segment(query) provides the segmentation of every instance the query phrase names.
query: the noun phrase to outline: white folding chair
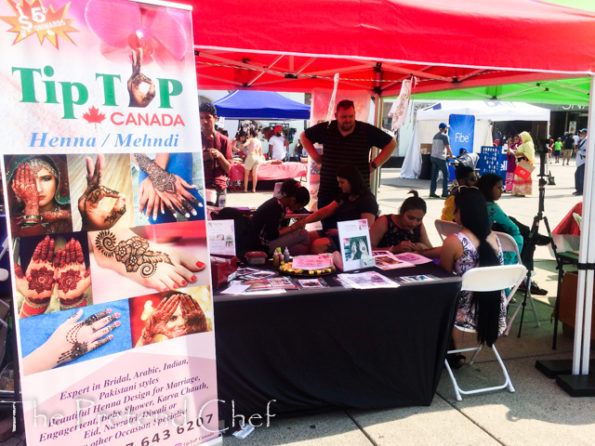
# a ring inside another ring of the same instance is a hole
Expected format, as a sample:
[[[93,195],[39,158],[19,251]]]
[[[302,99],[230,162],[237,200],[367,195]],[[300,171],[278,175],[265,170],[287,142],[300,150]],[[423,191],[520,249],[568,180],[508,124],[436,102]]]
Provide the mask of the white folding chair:
[[[494,231],[500,242],[501,246],[503,252],[511,252],[515,253],[517,260],[517,264],[521,264],[521,259],[518,245],[512,236],[506,233],[497,231]],[[535,306],[530,290],[531,288],[531,278],[528,279],[527,284],[528,293],[527,295],[530,306],[535,319],[536,327],[539,327],[540,325]],[[504,334],[508,335],[514,321],[522,306],[522,301],[516,305],[515,311],[511,315],[507,317],[507,326]],[[506,306],[509,306],[515,294],[508,292],[506,300]]]
[[[468,270],[462,277],[462,291],[482,292],[497,291],[511,289],[513,294],[521,283],[527,271],[523,265],[519,264],[515,265],[507,265],[484,267],[479,267]],[[511,392],[515,391],[506,368],[495,346],[493,344],[491,348],[500,366],[505,379],[504,383],[500,385],[478,388],[470,390],[465,390],[460,387],[447,360],[445,358],[445,365],[453,385],[457,401],[462,401],[462,395],[466,395],[501,390],[507,388]],[[449,350],[448,354],[474,351],[474,353],[469,364],[473,364],[477,355],[483,347],[482,342],[478,346],[474,347]],[[467,329],[463,331],[476,331]]]
[[[459,232],[464,228],[455,222],[451,221],[436,219],[434,223],[437,230],[442,240],[443,240],[448,236],[455,233]]]

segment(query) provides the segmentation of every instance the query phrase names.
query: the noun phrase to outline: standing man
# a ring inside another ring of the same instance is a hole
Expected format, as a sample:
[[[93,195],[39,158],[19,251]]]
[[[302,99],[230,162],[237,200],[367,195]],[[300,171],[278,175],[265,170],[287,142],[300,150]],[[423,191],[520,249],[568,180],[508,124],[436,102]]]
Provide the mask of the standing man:
[[[563,145],[563,162],[562,164],[566,163],[566,165],[568,165],[575,147],[574,139],[572,133],[569,132],[565,137]]]
[[[448,157],[453,157],[450,146],[449,139],[447,135],[448,127],[446,123],[443,122],[439,124],[439,132],[433,137],[431,157],[430,157],[432,169],[431,171],[430,194],[430,198],[441,198],[436,194],[438,171],[442,171],[443,180],[442,195],[443,199],[448,197],[448,184],[449,174],[445,155],[444,151],[446,150]]]
[[[587,128],[584,128],[579,131],[579,141],[575,150],[576,154],[576,165],[577,167],[575,173],[575,189],[574,195],[583,195],[583,190],[585,167],[586,154],[587,144]]]
[[[215,106],[211,103],[206,102],[201,104],[199,108],[203,154],[203,162],[206,191],[208,204],[220,207],[224,207],[226,198],[226,190],[228,186],[229,172],[231,168],[232,150],[227,137],[223,135],[215,130],[215,123],[217,119],[217,114]],[[209,194],[209,190],[216,192]]]
[[[281,161],[285,161],[287,153],[286,148],[286,142],[282,128],[279,124],[273,129],[273,135],[269,139],[269,149],[270,155],[272,160]]]
[[[321,164],[320,183],[318,195],[318,208],[320,209],[333,201],[340,192],[337,183],[336,170],[339,165],[351,163],[360,171],[366,185],[369,189],[370,173],[386,162],[396,147],[396,140],[385,132],[369,124],[356,120],[354,103],[350,100],[342,100],[337,104],[335,118],[331,123],[323,122],[306,129],[300,136],[300,140],[308,155],[317,163]],[[379,147],[381,151],[376,158],[370,161],[370,151],[372,147]],[[323,145],[322,155],[317,152],[312,144],[319,143]]]

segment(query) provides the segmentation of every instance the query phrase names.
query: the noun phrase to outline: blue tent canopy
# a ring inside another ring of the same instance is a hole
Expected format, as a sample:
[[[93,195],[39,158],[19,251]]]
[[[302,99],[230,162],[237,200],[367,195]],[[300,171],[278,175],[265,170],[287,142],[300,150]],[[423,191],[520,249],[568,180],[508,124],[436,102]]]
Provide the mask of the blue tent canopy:
[[[310,119],[310,106],[291,100],[277,93],[273,92],[245,90],[237,90],[214,102],[218,115],[230,119]]]

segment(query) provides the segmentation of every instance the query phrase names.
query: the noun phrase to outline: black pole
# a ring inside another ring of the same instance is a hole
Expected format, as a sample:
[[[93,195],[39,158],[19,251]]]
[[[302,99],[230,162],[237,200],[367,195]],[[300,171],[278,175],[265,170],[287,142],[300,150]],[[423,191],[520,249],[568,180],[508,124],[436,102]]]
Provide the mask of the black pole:
[[[559,267],[561,268],[556,246],[553,239],[549,223],[546,216],[544,216],[545,186],[547,183],[545,170],[546,160],[546,155],[545,151],[540,151],[540,168],[538,184],[539,195],[538,206],[538,211],[534,218],[529,235],[526,249],[528,254],[532,256],[534,252],[536,243],[536,238],[541,220],[544,220],[551,247]],[[526,289],[523,297],[522,304],[521,319],[519,325],[518,337],[520,338],[526,305],[527,298],[530,292],[532,271],[534,270],[534,263],[531,261],[531,267],[527,269],[526,284]],[[555,335],[557,331],[557,322],[554,328]],[[555,338],[553,349],[556,349]],[[556,299],[556,304],[558,304],[558,295]]]

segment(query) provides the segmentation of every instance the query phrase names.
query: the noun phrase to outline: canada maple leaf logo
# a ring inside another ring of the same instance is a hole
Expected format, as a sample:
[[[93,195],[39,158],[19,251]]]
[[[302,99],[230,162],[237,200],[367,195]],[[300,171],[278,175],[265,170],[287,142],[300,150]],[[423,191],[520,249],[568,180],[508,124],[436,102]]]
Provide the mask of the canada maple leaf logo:
[[[102,122],[105,118],[105,114],[101,113],[99,113],[99,109],[97,109],[97,108],[93,106],[89,108],[88,112],[83,114],[83,118],[89,123],[94,123],[96,128],[97,124]]]

